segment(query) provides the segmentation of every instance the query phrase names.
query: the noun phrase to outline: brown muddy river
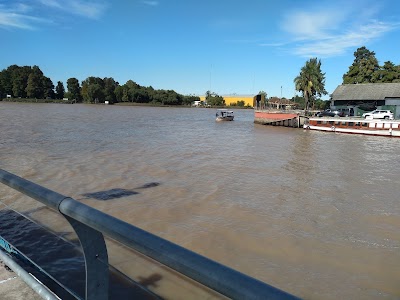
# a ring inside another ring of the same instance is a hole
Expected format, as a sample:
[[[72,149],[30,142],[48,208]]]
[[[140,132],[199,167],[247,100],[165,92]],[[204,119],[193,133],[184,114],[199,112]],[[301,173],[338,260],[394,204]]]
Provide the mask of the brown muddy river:
[[[0,168],[83,202],[109,214],[288,292],[306,299],[400,299],[400,139],[314,132],[295,129],[254,125],[252,110],[235,110],[234,122],[215,123],[215,110],[196,108],[163,108],[90,105],[22,104],[0,102]],[[64,228],[65,224],[34,208],[42,206],[0,184],[0,200],[13,209],[31,214],[31,218],[60,233],[70,230]],[[136,260],[117,250],[110,252],[110,262],[125,272],[128,268],[126,262]],[[168,298],[192,299],[189,290]],[[113,197],[113,192],[123,190],[131,192]],[[162,289],[162,281],[153,290]]]

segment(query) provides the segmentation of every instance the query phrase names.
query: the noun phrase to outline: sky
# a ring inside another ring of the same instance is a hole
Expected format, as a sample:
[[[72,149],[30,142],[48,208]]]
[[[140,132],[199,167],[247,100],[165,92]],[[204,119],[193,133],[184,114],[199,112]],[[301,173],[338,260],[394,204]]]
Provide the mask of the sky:
[[[27,0],[0,0],[0,71],[14,64],[21,66],[39,66],[45,76],[50,77],[54,84],[61,80],[66,85],[67,78],[76,77],[80,82],[90,76],[112,77],[122,85],[130,79],[143,86],[176,91],[185,95],[203,95],[209,90],[220,95],[254,95],[263,90],[269,96],[292,98],[296,93],[293,81],[308,59],[315,57],[321,60],[321,67],[325,75],[326,99],[342,81],[342,77],[354,61],[354,52],[363,45],[375,53],[380,65],[387,61],[400,65],[400,1],[396,0],[343,0],[332,1],[290,0],[271,1],[265,0]]]

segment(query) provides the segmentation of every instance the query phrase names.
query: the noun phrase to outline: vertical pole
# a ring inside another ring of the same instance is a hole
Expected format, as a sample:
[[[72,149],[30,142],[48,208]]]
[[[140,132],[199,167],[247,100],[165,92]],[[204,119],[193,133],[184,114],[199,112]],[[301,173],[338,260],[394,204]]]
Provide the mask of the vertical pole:
[[[86,300],[108,300],[109,276],[108,255],[106,246],[103,235],[102,233],[68,216],[64,215],[75,231],[80,241],[83,250],[85,261],[86,278],[85,297]]]

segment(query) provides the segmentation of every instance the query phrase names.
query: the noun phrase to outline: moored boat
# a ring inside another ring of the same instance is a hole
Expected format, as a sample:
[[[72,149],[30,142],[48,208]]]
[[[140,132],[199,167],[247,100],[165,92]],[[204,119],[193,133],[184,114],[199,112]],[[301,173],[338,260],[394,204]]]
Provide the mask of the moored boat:
[[[232,111],[225,109],[218,109],[216,113],[216,120],[217,122],[222,121],[233,121],[234,119],[234,115],[233,111]]]
[[[329,118],[314,117],[316,118],[310,117],[305,123],[302,128],[306,129],[324,131],[338,133],[361,134],[369,135],[386,136],[400,137],[400,120],[376,119],[347,118],[327,117]]]

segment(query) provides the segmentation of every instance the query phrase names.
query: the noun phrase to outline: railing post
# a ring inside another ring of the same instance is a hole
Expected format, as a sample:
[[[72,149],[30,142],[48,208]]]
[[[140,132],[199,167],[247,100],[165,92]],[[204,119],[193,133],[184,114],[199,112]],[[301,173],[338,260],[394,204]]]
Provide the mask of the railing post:
[[[85,296],[87,300],[104,300],[108,299],[109,276],[108,265],[108,256],[104,238],[102,233],[82,223],[67,216],[60,211],[59,207],[63,201],[70,198],[45,188],[8,172],[4,170],[0,169],[0,182],[7,185],[16,190],[37,200],[62,214],[69,222],[75,231],[80,241],[83,251],[85,260],[86,280]]]
[[[86,280],[85,295],[85,300],[108,300],[109,278],[108,256],[107,250],[103,235],[102,233],[68,216],[64,215],[75,231],[80,241],[83,250],[85,261]]]

